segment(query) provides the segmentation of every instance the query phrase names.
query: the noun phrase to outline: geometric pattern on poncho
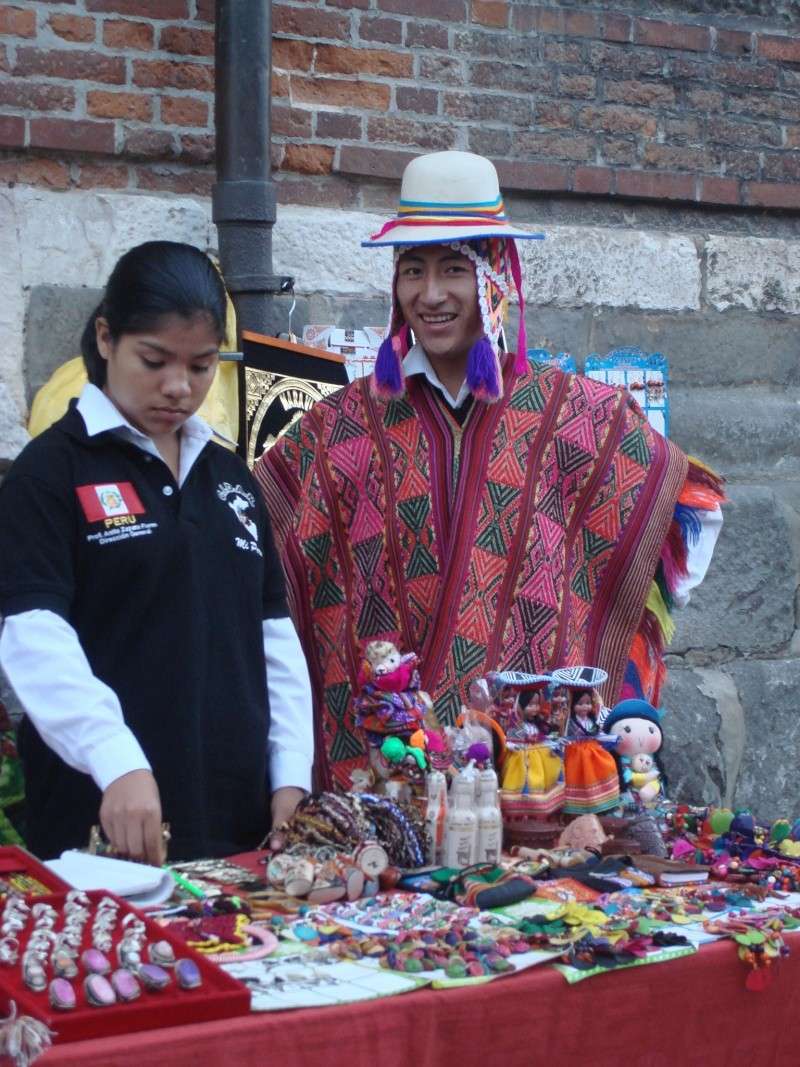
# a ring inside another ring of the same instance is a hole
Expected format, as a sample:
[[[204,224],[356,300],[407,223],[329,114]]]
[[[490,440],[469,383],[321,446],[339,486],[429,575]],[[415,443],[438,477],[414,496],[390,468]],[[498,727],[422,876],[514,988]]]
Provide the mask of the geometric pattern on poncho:
[[[533,366],[515,380],[507,367],[505,397],[493,405],[474,403],[462,427],[429,387],[410,377],[404,398],[388,401],[376,399],[363,379],[320,401],[280,439],[255,470],[270,507],[276,539],[284,557],[292,609],[309,658],[312,680],[321,709],[317,722],[323,784],[349,785],[350,771],[366,764],[366,744],[352,712],[359,668],[367,640],[383,639],[419,656],[422,687],[430,693],[440,722],[453,723],[470,682],[494,668],[535,672],[587,662],[585,652],[601,641],[606,585],[628,580],[627,570],[642,569],[629,596],[632,612],[641,612],[660,547],[642,549],[651,522],[659,522],[675,505],[661,490],[641,494],[668,461],[640,411],[621,390],[549,367]],[[620,648],[612,667],[621,679],[626,649]]]

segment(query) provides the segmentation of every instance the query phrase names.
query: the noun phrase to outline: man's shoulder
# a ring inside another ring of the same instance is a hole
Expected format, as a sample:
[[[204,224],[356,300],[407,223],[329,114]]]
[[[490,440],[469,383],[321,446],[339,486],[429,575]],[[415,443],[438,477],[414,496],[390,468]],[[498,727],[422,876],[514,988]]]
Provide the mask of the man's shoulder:
[[[328,432],[342,417],[359,418],[364,409],[365,392],[368,388],[367,380],[359,378],[314,402],[307,412],[285,434],[290,435],[294,430],[297,434],[310,433],[314,436]]]
[[[602,406],[611,401],[628,401],[629,395],[622,386],[610,385],[576,372],[566,372],[556,367],[541,363],[530,362],[530,375],[519,378],[515,389],[522,393],[534,383],[550,392],[561,389],[565,398],[581,398],[584,404]]]

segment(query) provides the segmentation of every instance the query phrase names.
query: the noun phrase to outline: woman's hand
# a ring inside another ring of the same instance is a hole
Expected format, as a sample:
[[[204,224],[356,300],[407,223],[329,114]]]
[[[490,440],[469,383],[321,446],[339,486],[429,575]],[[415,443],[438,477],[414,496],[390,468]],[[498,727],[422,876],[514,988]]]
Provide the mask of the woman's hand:
[[[161,866],[165,862],[166,852],[161,830],[162,814],[159,790],[151,771],[141,769],[130,772],[114,780],[104,792],[99,815],[102,827],[112,847],[123,856]]]
[[[278,789],[272,794],[271,803],[272,828],[275,830],[291,818],[297,806],[306,794],[304,790],[296,787],[283,787]],[[274,851],[280,850],[284,844],[283,834],[271,832],[268,846]]]

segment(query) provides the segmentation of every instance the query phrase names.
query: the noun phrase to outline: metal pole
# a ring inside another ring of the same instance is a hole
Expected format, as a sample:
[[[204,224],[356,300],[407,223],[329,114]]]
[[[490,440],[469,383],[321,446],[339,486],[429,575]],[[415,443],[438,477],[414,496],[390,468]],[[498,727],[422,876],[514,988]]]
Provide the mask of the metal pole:
[[[242,328],[273,335],[283,328],[276,314],[274,295],[291,291],[294,279],[273,274],[272,249],[272,230],[276,217],[276,192],[270,174],[271,0],[217,0],[215,50],[216,72],[215,104],[217,181],[212,190],[212,217],[218,228],[221,268],[236,311],[239,336]]]

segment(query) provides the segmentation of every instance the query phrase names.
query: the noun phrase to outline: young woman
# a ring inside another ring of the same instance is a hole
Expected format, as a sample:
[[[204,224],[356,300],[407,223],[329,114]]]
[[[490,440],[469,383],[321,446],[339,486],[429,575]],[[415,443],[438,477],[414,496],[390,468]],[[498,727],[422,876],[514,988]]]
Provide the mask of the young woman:
[[[83,331],[82,348],[90,382],[63,418],[25,447],[0,488],[0,661],[26,712],[19,735],[27,782],[27,843],[46,858],[86,844],[91,826],[99,821],[115,849],[131,857],[163,862],[162,820],[171,824],[170,858],[229,854],[256,846],[271,824],[288,818],[309,783],[313,752],[310,690],[306,666],[288,611],[267,515],[246,468],[236,456],[211,440],[212,429],[196,416],[215,374],[225,321],[226,298],[222,282],[210,259],[190,245],[150,241],[127,252],[112,270],[102,302]]]

